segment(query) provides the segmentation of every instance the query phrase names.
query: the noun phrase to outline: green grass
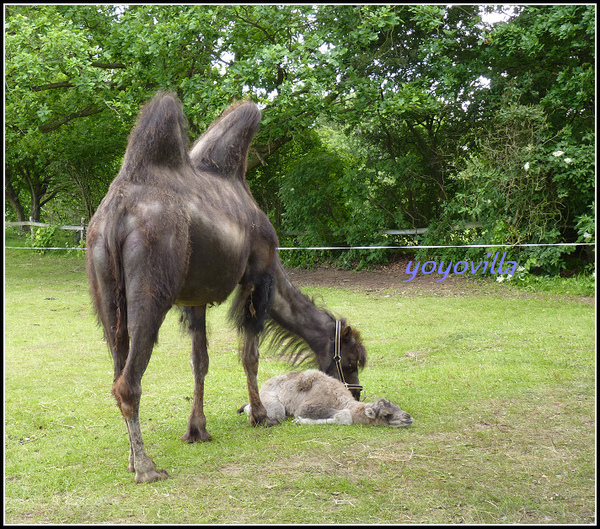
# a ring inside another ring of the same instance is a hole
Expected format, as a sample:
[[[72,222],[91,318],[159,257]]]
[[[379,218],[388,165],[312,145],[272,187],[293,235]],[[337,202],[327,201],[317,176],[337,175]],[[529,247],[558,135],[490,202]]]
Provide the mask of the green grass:
[[[429,296],[404,297],[393,292],[354,292],[330,288],[305,289],[361,329],[369,354],[369,365],[360,376],[367,398],[385,396],[408,411],[416,418],[413,427],[401,429],[330,426],[301,427],[288,422],[273,428],[252,428],[235,410],[247,400],[244,375],[237,353],[238,339],[225,320],[226,306],[212,308],[209,315],[211,365],[205,398],[211,443],[187,445],[181,442],[190,408],[193,384],[189,361],[190,339],[180,331],[176,310],[169,313],[143,381],[141,420],[147,451],[171,476],[164,482],[137,485],[126,471],[128,448],[126,429],[111,395],[112,362],[90,306],[83,258],[42,256],[7,249],[5,284],[5,517],[7,523],[525,523],[593,523],[595,519],[595,314],[593,302],[543,293],[523,293],[510,289],[490,294],[451,297]],[[259,382],[290,369],[265,350],[261,364]]]

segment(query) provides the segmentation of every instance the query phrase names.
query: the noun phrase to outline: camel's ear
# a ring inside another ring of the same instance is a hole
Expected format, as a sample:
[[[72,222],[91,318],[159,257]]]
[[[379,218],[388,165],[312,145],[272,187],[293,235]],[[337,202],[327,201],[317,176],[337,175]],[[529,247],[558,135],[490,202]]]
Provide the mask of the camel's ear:
[[[352,335],[352,328],[348,325],[343,329],[342,334],[342,340],[346,342],[349,341]]]
[[[385,398],[381,398],[376,401],[366,406],[365,411],[365,415],[369,418],[374,419],[378,417],[389,402]]]
[[[372,404],[366,406],[364,411],[366,416],[371,419],[375,419],[377,416],[376,402]]]

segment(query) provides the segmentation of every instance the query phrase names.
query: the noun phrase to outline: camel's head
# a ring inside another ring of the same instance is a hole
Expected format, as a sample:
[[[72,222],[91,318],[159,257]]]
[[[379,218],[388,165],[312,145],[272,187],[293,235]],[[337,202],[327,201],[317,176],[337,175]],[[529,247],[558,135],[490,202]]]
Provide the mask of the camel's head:
[[[410,414],[402,409],[398,406],[383,398],[381,398],[374,402],[366,404],[365,410],[365,414],[370,420],[372,425],[398,427],[409,426],[412,424],[413,420]]]

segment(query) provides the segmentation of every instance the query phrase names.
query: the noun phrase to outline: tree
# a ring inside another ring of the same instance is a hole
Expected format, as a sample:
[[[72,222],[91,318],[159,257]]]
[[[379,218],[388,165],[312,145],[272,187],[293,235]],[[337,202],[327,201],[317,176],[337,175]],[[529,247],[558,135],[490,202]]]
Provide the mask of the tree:
[[[388,216],[389,226],[424,226],[438,213],[446,199],[446,177],[450,162],[464,144],[464,136],[474,125],[474,110],[470,103],[477,88],[476,81],[481,74],[481,65],[477,43],[482,30],[477,6],[386,6],[387,10],[369,10],[369,19],[375,28],[382,28],[365,39],[371,43],[361,54],[352,58],[355,69],[355,97],[347,103],[347,111],[336,116],[340,124],[345,124],[347,132],[356,136],[367,146],[368,166],[380,175],[374,179],[384,209],[395,213]],[[356,16],[348,20],[348,31],[356,27]]]
[[[106,101],[113,87],[109,72],[112,66],[97,59],[98,44],[85,27],[64,16],[61,6],[10,6],[6,15],[6,114],[5,143],[8,183],[5,187],[5,195],[19,217],[25,216],[24,197],[29,194],[29,216],[38,221],[44,205],[72,188],[72,182],[64,168],[78,165],[98,168],[98,154],[90,158],[86,154],[86,148],[95,143],[96,152],[113,161],[124,148],[126,131],[113,116],[107,119],[94,119],[108,108]],[[97,20],[103,21],[107,12],[98,7]],[[85,120],[84,130],[74,133],[81,120]],[[117,141],[113,142],[109,132],[117,133]]]
[[[362,240],[383,228],[422,226],[457,215],[460,196],[477,196],[481,181],[462,178],[478,164],[487,169],[496,143],[487,143],[488,131],[505,125],[506,113],[530,110],[544,122],[544,137],[536,137],[536,160],[547,160],[555,151],[567,153],[560,159],[553,157],[543,172],[559,205],[555,220],[558,238],[568,235],[567,227],[588,211],[593,192],[594,102],[594,6],[516,6],[506,22],[487,27],[482,21],[480,5],[143,5],[99,6],[92,5],[20,6],[6,8],[6,148],[10,176],[5,186],[7,201],[18,214],[26,214],[25,197],[31,195],[31,212],[48,199],[77,191],[87,215],[104,193],[124,151],[127,134],[142,103],[159,88],[178,92],[189,120],[193,140],[234,100],[250,97],[262,107],[263,121],[250,153],[248,178],[271,216],[283,224],[284,213],[302,210],[288,192],[299,181],[336,182],[321,198],[336,202],[322,207],[338,214],[344,229],[327,224],[348,241]],[[27,185],[33,159],[41,186]],[[293,162],[302,158],[304,148],[323,164]],[[499,208],[489,220],[507,222]]]
[[[522,8],[517,17],[506,23],[497,25],[490,35],[486,53],[486,60],[495,67],[490,72],[490,93],[486,116],[492,116],[500,109],[515,105],[535,107],[546,116],[547,128],[544,143],[548,152],[564,152],[563,160],[570,159],[571,163],[553,169],[551,179],[563,195],[565,224],[572,225],[575,218],[586,211],[594,196],[595,104],[595,5],[567,5],[541,6],[533,5]]]
[[[483,126],[477,129],[478,138],[468,151],[468,157],[456,164],[449,190],[451,195],[436,226],[428,235],[426,242],[438,244],[443,241],[449,242],[448,227],[464,220],[475,220],[483,222],[483,229],[472,238],[473,243],[551,243],[577,240],[576,227],[593,206],[595,188],[594,83],[594,6],[564,6],[528,6],[519,9],[518,16],[493,28],[482,43],[483,56],[489,66],[489,91],[481,93]],[[574,247],[527,248],[520,252],[525,266],[546,273],[556,273],[566,266],[564,254],[573,253]]]

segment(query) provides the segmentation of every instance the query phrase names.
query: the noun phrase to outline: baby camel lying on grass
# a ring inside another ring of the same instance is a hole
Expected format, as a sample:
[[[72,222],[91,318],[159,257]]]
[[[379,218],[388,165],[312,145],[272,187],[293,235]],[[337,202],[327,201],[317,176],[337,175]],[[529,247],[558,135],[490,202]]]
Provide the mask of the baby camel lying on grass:
[[[356,401],[343,383],[317,370],[308,370],[300,372],[294,372],[274,377],[266,381],[260,390],[260,398],[266,409],[269,418],[281,421],[289,417],[295,417],[294,422],[302,424],[366,424],[370,425],[398,427],[411,425],[413,421],[412,417],[398,406],[382,398],[370,403]],[[250,412],[250,403],[238,409],[238,413]]]

